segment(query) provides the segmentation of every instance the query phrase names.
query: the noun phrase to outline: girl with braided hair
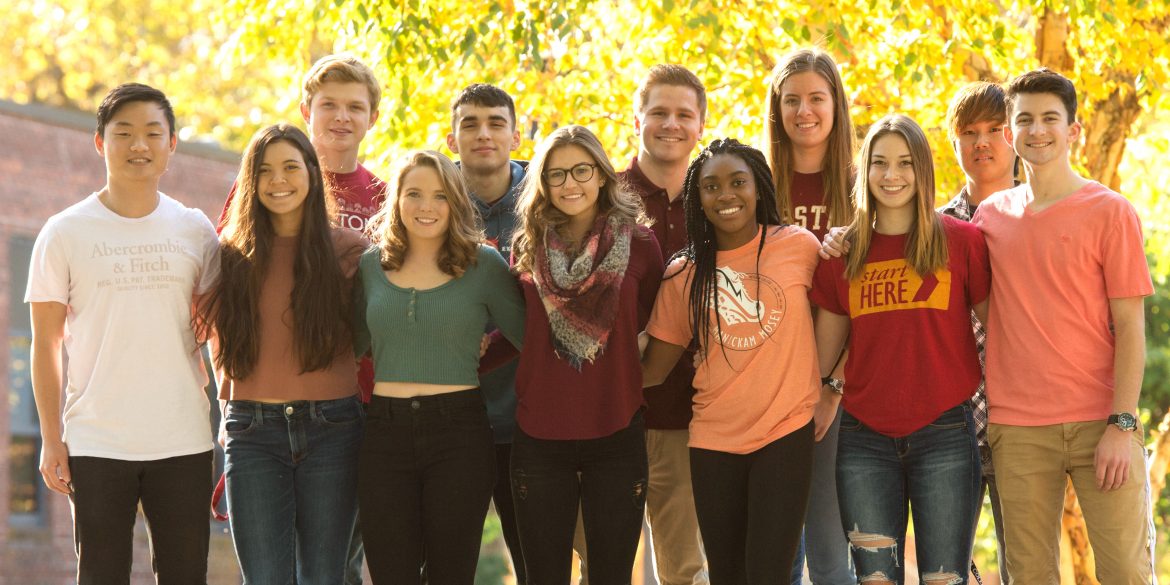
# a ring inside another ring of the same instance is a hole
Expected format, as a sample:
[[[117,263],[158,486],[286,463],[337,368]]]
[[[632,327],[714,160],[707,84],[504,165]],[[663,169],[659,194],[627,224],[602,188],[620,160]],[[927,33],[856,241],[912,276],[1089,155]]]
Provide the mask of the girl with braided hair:
[[[690,428],[690,457],[697,515],[708,557],[711,582],[715,585],[787,582],[798,547],[809,490],[814,432],[813,417],[819,383],[808,294],[817,260],[818,241],[808,230],[780,222],[768,166],[761,152],[731,139],[721,139],[704,149],[689,167],[684,187],[689,244],[670,262],[647,329],[650,339],[643,361],[644,385],[659,384],[693,339],[697,344],[699,361],[695,377],[694,415]]]

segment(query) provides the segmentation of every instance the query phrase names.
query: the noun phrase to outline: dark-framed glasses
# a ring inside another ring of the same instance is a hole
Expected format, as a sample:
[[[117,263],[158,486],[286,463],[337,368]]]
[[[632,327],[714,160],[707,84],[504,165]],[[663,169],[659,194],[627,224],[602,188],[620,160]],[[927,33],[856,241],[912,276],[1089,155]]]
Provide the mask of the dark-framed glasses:
[[[558,187],[564,185],[570,174],[574,180],[579,183],[584,183],[593,177],[597,164],[580,163],[568,169],[560,168],[551,168],[546,170],[543,175],[545,180],[550,187]]]

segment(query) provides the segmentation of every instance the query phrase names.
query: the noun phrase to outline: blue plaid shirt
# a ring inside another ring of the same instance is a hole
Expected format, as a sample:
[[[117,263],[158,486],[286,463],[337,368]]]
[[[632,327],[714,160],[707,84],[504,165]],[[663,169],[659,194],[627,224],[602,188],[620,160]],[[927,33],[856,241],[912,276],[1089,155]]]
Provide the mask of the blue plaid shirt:
[[[983,470],[985,474],[992,473],[990,454],[987,436],[988,412],[988,406],[985,391],[985,377],[981,376],[979,384],[970,401],[976,428],[976,435],[982,457]],[[965,185],[961,192],[937,211],[941,213],[965,221],[970,222],[975,210],[971,208],[968,198]],[[986,354],[985,350],[986,330],[973,311],[970,316],[978,353],[981,370],[985,371],[986,365]]]

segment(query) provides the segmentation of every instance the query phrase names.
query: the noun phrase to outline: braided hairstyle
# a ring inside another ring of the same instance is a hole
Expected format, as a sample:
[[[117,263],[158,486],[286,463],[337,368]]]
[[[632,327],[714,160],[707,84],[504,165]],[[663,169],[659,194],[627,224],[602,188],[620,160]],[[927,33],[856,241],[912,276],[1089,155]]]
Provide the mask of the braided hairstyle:
[[[716,155],[730,155],[742,159],[751,170],[757,191],[755,218],[758,225],[784,225],[779,216],[771,173],[763,153],[734,139],[726,138],[716,140],[703,149],[688,167],[683,189],[684,205],[688,242],[672,259],[683,258],[686,263],[695,265],[689,278],[689,307],[692,336],[704,356],[709,349],[705,345],[710,330],[712,310],[717,308],[716,254],[717,250],[715,230],[702,209],[700,193],[700,179],[703,166]],[[759,273],[759,260],[768,230],[761,231],[756,256],[756,273]],[[716,329],[721,340],[721,324],[716,316]],[[755,297],[759,299],[759,278]]]

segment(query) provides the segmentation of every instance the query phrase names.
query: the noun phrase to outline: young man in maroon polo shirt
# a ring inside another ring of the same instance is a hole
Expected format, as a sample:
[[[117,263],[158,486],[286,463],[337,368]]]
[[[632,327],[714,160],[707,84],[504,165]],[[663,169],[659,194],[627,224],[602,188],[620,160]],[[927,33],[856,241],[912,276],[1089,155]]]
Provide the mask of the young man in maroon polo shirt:
[[[705,86],[691,71],[679,65],[658,64],[651,68],[635,93],[634,127],[639,137],[639,151],[628,167],[617,175],[636,193],[641,196],[665,260],[681,249],[687,241],[682,190],[689,162],[703,131],[707,107]],[[646,438],[649,463],[649,482],[646,504],[659,582],[663,585],[700,585],[708,583],[707,567],[698,528],[691,485],[687,430],[691,419],[694,371],[692,358],[684,355],[662,385],[646,388]]]

